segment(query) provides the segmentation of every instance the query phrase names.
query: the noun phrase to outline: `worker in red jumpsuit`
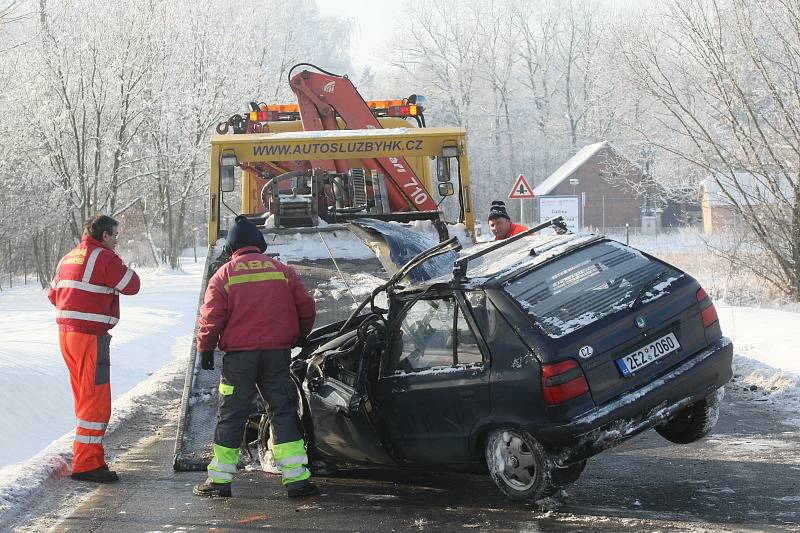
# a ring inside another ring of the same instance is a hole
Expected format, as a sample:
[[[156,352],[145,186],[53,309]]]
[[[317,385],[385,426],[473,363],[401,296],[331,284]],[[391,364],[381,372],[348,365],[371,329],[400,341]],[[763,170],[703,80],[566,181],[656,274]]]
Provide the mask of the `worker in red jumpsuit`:
[[[504,201],[493,201],[488,218],[488,222],[490,229],[495,237],[495,240],[502,240],[526,231],[528,227],[518,224],[512,223],[510,217],[507,212]]]
[[[319,489],[311,482],[305,443],[298,429],[296,409],[289,370],[291,348],[303,343],[312,328],[315,318],[315,303],[293,268],[263,254],[267,245],[259,229],[244,216],[238,216],[227,237],[227,247],[232,256],[231,260],[216,271],[209,281],[201,308],[196,346],[203,369],[213,370],[214,366],[214,351],[217,344],[224,353],[219,389],[220,399],[218,419],[212,448],[213,458],[207,469],[207,481],[194,487],[194,493],[200,496],[229,497],[248,417],[251,413],[256,395],[259,391],[265,401],[273,440],[273,455],[290,497],[299,497],[317,494]]]
[[[127,267],[115,252],[119,233],[117,221],[105,215],[96,215],[85,222],[81,242],[60,260],[48,292],[48,298],[55,305],[61,351],[70,373],[77,422],[73,444],[72,479],[104,483],[118,481],[118,475],[109,469],[105,460],[102,441],[111,412],[110,369],[110,336],[108,332],[119,320],[119,294],[134,295],[140,290],[140,279],[133,270]]]

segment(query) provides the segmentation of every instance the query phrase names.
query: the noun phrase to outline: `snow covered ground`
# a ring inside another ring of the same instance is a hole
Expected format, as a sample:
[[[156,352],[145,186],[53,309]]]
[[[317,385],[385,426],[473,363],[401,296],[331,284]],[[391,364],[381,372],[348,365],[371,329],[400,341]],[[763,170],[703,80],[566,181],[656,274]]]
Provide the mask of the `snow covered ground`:
[[[37,486],[54,473],[66,474],[74,421],[68,375],[60,354],[53,309],[42,290],[32,284],[0,292],[0,321],[5,327],[0,330],[0,426],[7,429],[0,433],[0,514],[27,499]],[[122,317],[119,325],[112,330],[112,389],[114,401],[110,431],[124,422],[157,389],[182,372],[191,342],[203,265],[188,258],[183,261],[183,273],[161,270],[142,273],[143,289],[138,296],[122,298]],[[717,307],[724,334],[731,337],[736,347],[735,372],[739,386],[754,386],[763,393],[765,401],[787,411],[787,418],[800,426],[800,319],[800,313],[729,305],[718,302]],[[267,251],[280,251],[283,261],[309,257],[308,243],[292,240]],[[351,253],[369,254],[366,248],[344,236],[325,236],[328,245],[339,253],[352,247]],[[353,291],[360,297],[364,287],[375,283],[366,274],[357,278]],[[331,285],[339,287],[340,280],[331,280]],[[344,284],[340,295],[345,298]]]
[[[53,469],[66,469],[65,457],[71,452],[72,431],[75,423],[69,377],[59,349],[55,312],[44,291],[30,284],[0,292],[0,321],[4,326],[0,331],[0,397],[3,407],[0,411],[0,424],[5,429],[0,436],[0,514],[19,489],[45,479]],[[203,267],[202,263],[186,257],[182,264],[183,272],[164,270],[141,272],[142,288],[137,296],[121,296],[121,321],[111,332],[113,337],[111,350],[112,426],[123,420],[133,404],[133,398],[147,394],[146,390],[135,390],[138,385],[178,358],[183,359],[187,356],[192,337]]]

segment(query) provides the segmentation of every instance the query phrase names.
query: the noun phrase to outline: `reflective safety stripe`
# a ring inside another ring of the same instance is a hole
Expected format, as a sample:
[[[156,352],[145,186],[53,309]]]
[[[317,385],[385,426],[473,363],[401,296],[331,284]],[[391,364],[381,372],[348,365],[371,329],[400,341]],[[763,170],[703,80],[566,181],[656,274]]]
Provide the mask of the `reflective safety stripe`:
[[[105,286],[97,285],[81,281],[71,280],[59,280],[55,288],[71,288],[83,290],[89,292],[105,294],[110,294],[116,292],[116,290]]]
[[[95,265],[98,256],[103,250],[103,248],[97,247],[92,252],[89,257],[85,268],[83,277],[82,281],[86,283],[90,281]]]
[[[214,482],[221,483],[229,483],[233,480],[239,456],[239,448],[228,448],[215,443],[212,447],[214,457],[207,468],[208,477]]]
[[[70,318],[91,321],[114,325],[114,324],[118,323],[119,319],[115,317],[92,313],[86,313],[77,311],[59,310],[56,313],[57,318]]]
[[[128,268],[125,274],[115,288],[117,291],[121,291],[125,288],[132,278],[134,273],[133,269]]]
[[[280,467],[282,474],[282,482],[284,485],[295,482],[304,480],[310,477],[310,471],[304,466],[308,461],[306,453],[304,440],[300,439],[295,441],[273,445],[273,453],[276,464]]]
[[[216,458],[214,458],[209,465],[208,468],[216,471],[232,473],[236,473],[237,469],[235,464],[230,464],[222,463]]]
[[[77,419],[77,427],[85,429],[94,430],[102,430],[107,427],[107,423],[84,421],[86,420]]]
[[[292,482],[299,481],[303,479],[302,475],[309,471],[304,467],[298,467],[298,468],[282,470],[282,474],[285,482],[287,483]]]
[[[221,463],[235,465],[238,463],[239,453],[239,448],[228,448],[215,443],[212,447],[214,458],[218,460]]]
[[[218,388],[220,395],[224,396],[228,396],[233,394],[234,392],[234,386],[229,384],[221,383],[220,383]]]
[[[306,455],[299,455],[295,456],[290,456],[276,460],[276,464],[280,466],[284,466],[289,467],[297,465],[305,465],[308,463],[308,459]]]
[[[276,463],[280,464],[286,458],[294,456],[306,456],[305,442],[300,438],[299,440],[276,444],[273,445],[273,452]]]
[[[74,440],[77,442],[89,444],[98,444],[102,443],[102,436],[89,436],[80,434],[76,434]]]
[[[210,480],[216,483],[229,483],[234,479],[234,475],[230,473],[217,471],[213,471],[209,469],[207,473]]]
[[[276,280],[288,281],[285,275],[283,272],[260,272],[256,273],[231,276],[224,286],[225,291],[229,291],[229,286],[243,283]]]

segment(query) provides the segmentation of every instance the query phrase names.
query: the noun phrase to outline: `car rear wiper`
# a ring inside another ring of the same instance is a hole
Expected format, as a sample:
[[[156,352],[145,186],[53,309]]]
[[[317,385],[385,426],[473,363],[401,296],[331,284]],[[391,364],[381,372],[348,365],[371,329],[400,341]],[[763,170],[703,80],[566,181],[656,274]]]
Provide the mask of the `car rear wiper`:
[[[639,292],[633,302],[629,305],[629,309],[632,310],[636,308],[640,304],[643,297],[650,288],[657,282],[664,278],[670,271],[668,270],[664,270],[643,284]]]

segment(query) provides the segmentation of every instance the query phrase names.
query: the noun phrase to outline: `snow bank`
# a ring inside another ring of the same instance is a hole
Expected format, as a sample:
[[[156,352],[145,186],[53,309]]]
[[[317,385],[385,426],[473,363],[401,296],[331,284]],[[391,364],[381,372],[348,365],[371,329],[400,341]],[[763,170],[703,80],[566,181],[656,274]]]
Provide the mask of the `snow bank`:
[[[717,309],[723,333],[732,339],[735,347],[734,370],[735,379],[738,384],[759,395],[759,399],[788,412],[787,422],[800,426],[800,329],[800,313],[745,307],[736,307],[717,304]]]
[[[48,479],[67,477],[70,473],[70,463],[72,455],[72,444],[74,432],[70,432],[53,441],[43,450],[27,461],[0,469],[0,523],[4,514],[12,512],[27,504]],[[137,414],[151,406],[153,396],[185,372],[185,361],[192,339],[191,334],[172,346],[173,361],[114,401],[112,415],[107,432],[107,437]]]
[[[59,349],[55,312],[44,291],[33,285],[28,285],[0,293],[0,322],[5,326],[0,331],[0,389],[4,408],[0,420],[1,426],[15,430],[0,432],[0,483],[6,484],[9,465],[27,460],[45,448],[35,461],[49,461],[48,444],[61,442],[60,436],[73,430],[75,422],[69,376]],[[121,321],[111,332],[111,381],[114,416],[118,416],[118,399],[172,359],[172,349],[180,342],[185,347],[185,337],[192,335],[196,313],[203,263],[185,259],[182,271],[159,269],[141,274],[142,290],[137,296],[121,296]],[[14,468],[29,468],[31,465],[18,465]]]

